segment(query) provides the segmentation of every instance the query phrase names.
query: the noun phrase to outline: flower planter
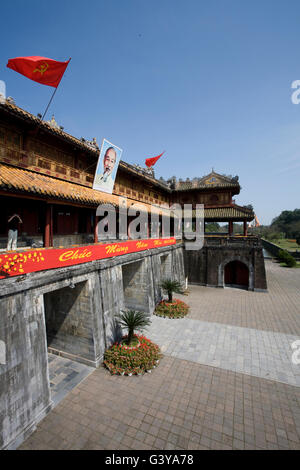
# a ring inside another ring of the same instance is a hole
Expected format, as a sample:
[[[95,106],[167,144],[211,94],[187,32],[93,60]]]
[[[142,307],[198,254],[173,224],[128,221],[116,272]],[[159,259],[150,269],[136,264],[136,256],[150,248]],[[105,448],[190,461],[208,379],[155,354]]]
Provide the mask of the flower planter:
[[[178,299],[175,299],[172,303],[165,301],[161,301],[156,307],[154,314],[161,317],[166,318],[182,318],[187,315],[189,308],[189,306],[184,302]]]
[[[138,340],[138,344],[135,346],[130,346],[124,345],[125,337],[123,339],[120,343],[115,343],[105,352],[103,365],[114,375],[124,375],[128,376],[137,375],[142,375],[146,372],[151,373],[151,369],[157,368],[161,354],[159,347],[148,339],[142,336],[135,335]]]
[[[122,348],[126,349],[127,350],[133,350],[140,347],[141,345],[141,343],[139,342],[135,345],[134,346],[130,346],[126,345],[126,343],[125,342],[121,342],[122,346]]]

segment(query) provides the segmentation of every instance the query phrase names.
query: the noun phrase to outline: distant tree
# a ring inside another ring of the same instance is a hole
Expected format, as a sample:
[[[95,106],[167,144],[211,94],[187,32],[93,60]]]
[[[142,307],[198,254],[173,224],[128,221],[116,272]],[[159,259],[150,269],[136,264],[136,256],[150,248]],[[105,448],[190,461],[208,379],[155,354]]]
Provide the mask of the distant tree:
[[[176,280],[172,281],[172,279],[168,279],[170,278],[162,280],[160,287],[168,294],[168,300],[171,304],[173,301],[173,293],[176,293],[183,294],[183,288],[181,284],[177,281]]]
[[[233,226],[233,233],[236,234],[243,234],[243,224],[234,223]]]
[[[295,238],[296,234],[300,231],[300,209],[296,209],[293,211],[282,211],[280,215],[276,217],[272,220],[271,227],[274,231],[283,232],[287,238]]]
[[[206,233],[213,232],[220,232],[220,226],[217,222],[213,222],[211,223],[206,223],[205,226],[205,231]]]
[[[278,253],[278,257],[280,261],[284,262],[288,267],[295,267],[297,263],[296,262],[295,258],[286,250],[280,250]]]
[[[276,229],[270,226],[262,226],[258,227],[255,227],[251,229],[251,233],[254,235],[259,236],[268,240],[271,241],[279,240],[280,239],[285,238],[285,234],[282,232],[276,231]]]

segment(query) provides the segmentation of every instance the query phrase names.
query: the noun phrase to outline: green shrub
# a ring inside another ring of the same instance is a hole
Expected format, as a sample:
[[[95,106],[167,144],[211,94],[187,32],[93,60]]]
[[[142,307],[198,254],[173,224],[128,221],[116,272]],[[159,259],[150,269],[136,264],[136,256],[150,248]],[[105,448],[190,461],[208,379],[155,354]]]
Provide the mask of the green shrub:
[[[288,267],[295,267],[297,263],[296,262],[295,258],[291,255],[290,255],[286,258],[285,262]]]
[[[290,256],[288,252],[285,250],[281,249],[278,253],[278,257],[280,260],[281,261],[285,262],[286,260]]]
[[[285,250],[280,250],[278,254],[278,258],[279,258],[281,262],[283,262],[289,267],[295,267],[297,263],[296,262],[295,258],[289,253]]]

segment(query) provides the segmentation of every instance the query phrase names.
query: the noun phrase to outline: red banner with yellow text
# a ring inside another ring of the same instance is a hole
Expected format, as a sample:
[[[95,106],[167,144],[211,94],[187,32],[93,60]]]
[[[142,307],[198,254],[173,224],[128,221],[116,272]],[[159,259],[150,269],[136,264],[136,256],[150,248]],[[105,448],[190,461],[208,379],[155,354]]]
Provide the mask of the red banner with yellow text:
[[[176,238],[169,238],[167,239],[130,240],[126,242],[121,242],[83,246],[74,246],[67,248],[44,248],[31,250],[20,252],[7,252],[0,255],[0,279],[45,270],[65,267],[113,257],[155,248],[176,244]]]

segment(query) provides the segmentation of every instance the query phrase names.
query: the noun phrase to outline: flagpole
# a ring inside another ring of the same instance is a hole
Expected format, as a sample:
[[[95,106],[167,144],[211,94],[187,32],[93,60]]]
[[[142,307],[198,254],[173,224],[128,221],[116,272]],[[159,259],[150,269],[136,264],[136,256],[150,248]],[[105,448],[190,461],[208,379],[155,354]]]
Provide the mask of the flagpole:
[[[56,87],[53,93],[47,106],[43,115],[41,119],[41,121],[43,121],[46,114],[53,99],[58,87]]]
[[[60,84],[58,84],[53,93],[46,108],[39,124],[37,128],[37,130],[38,130],[40,126],[42,121],[43,121],[46,114],[54,97],[59,85],[60,85],[61,79],[59,83]],[[69,63],[71,59],[72,58],[69,58],[68,65]]]

